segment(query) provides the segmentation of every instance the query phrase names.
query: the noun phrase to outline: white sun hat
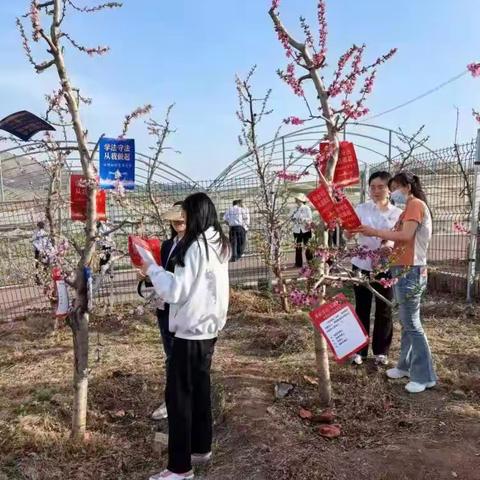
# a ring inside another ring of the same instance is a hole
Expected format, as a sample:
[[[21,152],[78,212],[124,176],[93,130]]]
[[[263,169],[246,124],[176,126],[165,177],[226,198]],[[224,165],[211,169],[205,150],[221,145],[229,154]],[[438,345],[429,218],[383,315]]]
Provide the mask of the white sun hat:
[[[308,200],[308,198],[303,193],[299,193],[295,195],[294,199],[298,200],[303,203],[307,202]]]

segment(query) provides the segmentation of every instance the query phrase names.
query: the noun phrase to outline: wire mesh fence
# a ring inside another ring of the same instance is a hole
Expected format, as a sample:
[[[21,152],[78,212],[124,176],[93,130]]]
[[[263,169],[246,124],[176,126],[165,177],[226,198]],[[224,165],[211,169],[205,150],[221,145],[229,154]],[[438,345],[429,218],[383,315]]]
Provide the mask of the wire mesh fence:
[[[193,181],[186,177],[169,179],[163,183],[157,180],[150,194],[144,184],[120,199],[111,195],[107,196],[107,215],[109,227],[123,226],[113,233],[115,259],[107,275],[100,275],[98,261],[93,263],[93,272],[101,281],[95,295],[96,308],[101,308],[139,300],[136,290],[138,279],[127,253],[128,235],[138,233],[163,237],[168,234],[168,225],[159,224],[157,213],[164,211],[174,203],[197,191],[203,191],[209,194],[217,208],[221,219],[234,200],[241,199],[250,212],[251,223],[247,238],[247,249],[240,261],[230,264],[230,280],[232,285],[257,287],[270,282],[271,276],[262,254],[262,239],[266,238],[261,209],[259,182],[255,175],[239,177],[228,174],[213,181]],[[475,161],[477,153],[473,143],[412,155],[402,166],[419,176],[424,184],[433,216],[434,231],[429,253],[429,261],[433,271],[430,280],[431,288],[465,294],[467,290],[469,268],[472,273],[471,243],[477,234],[470,235],[473,207],[479,199],[474,197],[477,186]],[[37,222],[45,218],[46,201],[42,196],[34,195],[31,200],[0,202],[0,320],[8,320],[52,308],[49,298],[52,281],[37,282],[38,277],[48,273],[35,261],[32,243],[32,236]],[[62,236],[68,238],[72,244],[81,240],[84,224],[70,219],[70,207],[67,193],[59,197],[52,213]],[[361,185],[347,189],[348,196],[354,205],[368,196],[366,177],[375,170],[392,170],[401,166],[392,161],[375,164],[362,172],[363,180]],[[287,209],[294,209],[293,194],[297,192],[307,193],[316,187],[316,180],[310,176],[303,182],[289,184],[292,199]],[[294,263],[293,234],[291,244],[286,245],[285,267],[288,275],[294,277],[298,271],[292,268]],[[77,260],[75,249],[71,248],[65,260],[73,266]],[[479,281],[475,275],[473,294],[477,299],[480,294]],[[223,224],[226,234],[229,226]]]
[[[381,170],[394,171],[400,168],[407,170],[419,177],[426,193],[433,220],[433,234],[429,249],[428,260],[431,273],[429,284],[432,289],[462,294],[466,295],[469,265],[474,259],[470,257],[470,244],[474,239],[471,234],[476,237],[477,232],[471,232],[472,214],[475,204],[479,199],[475,199],[477,147],[475,141],[461,145],[457,145],[434,151],[429,151],[414,155],[402,162],[385,162],[375,165],[369,171]],[[475,280],[476,297],[478,298],[478,281]]]
[[[156,212],[163,212],[176,202],[195,192],[202,191],[208,194],[216,206],[220,219],[235,200],[241,199],[250,212],[250,222],[245,251],[242,258],[229,266],[231,286],[260,287],[270,281],[270,271],[264,259],[261,243],[266,237],[259,202],[260,192],[257,177],[252,177],[225,181],[211,189],[212,181],[159,184],[154,185],[151,197],[143,187],[121,199],[107,196],[107,216],[108,228],[121,227],[112,234],[114,260],[108,273],[101,276],[98,258],[92,262],[93,275],[102,279],[95,296],[96,307],[101,308],[140,300],[137,291],[138,278],[136,270],[132,267],[128,252],[128,235],[138,234],[163,238],[169,234],[169,226],[158,222]],[[35,260],[32,239],[37,222],[45,220],[45,199],[37,198],[32,200],[0,203],[0,248],[4,254],[0,258],[0,302],[1,320],[8,320],[52,308],[49,298],[53,284],[48,276],[50,272]],[[59,236],[67,238],[72,245],[76,242],[80,245],[84,227],[82,222],[70,220],[69,202],[61,202],[54,211],[55,220],[59,227]],[[315,183],[292,184],[291,209],[294,205],[293,194],[298,191],[308,192],[315,187]],[[73,270],[78,259],[74,248],[70,248],[64,260]],[[286,253],[286,267],[293,264],[293,234],[291,247]],[[228,226],[222,222],[224,230],[228,236]],[[101,249],[97,249],[97,257],[102,254]],[[38,282],[38,276],[43,280]]]

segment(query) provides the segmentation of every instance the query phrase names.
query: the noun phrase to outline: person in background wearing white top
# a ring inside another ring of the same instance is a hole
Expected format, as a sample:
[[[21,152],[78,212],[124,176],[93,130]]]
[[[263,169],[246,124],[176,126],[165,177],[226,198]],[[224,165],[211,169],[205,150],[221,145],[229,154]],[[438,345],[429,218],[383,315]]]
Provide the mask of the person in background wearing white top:
[[[182,215],[186,222],[186,230],[175,260],[174,272],[169,272],[151,260],[142,266],[142,272],[149,276],[157,295],[170,304],[169,329],[174,335],[173,345],[167,368],[166,401],[168,416],[168,469],[151,476],[150,480],[173,480],[194,479],[192,465],[209,462],[212,455],[212,420],[210,382],[210,370],[216,339],[226,322],[229,299],[228,261],[230,254],[230,245],[220,226],[214,204],[205,193],[195,193],[185,199],[182,208]]]
[[[391,178],[389,172],[381,171],[372,174],[369,179],[370,201],[360,204],[356,207],[356,211],[362,224],[378,229],[391,230],[397,222],[402,210],[390,203],[388,184]],[[384,365],[388,364],[388,354],[392,339],[393,332],[392,311],[391,307],[379,299],[375,297],[375,318],[372,335],[372,348],[376,363]],[[364,286],[354,286],[356,312],[367,332],[370,336],[370,319],[374,294]],[[375,267],[372,263],[371,258],[367,258],[356,257],[352,259],[353,270],[358,272],[360,269],[362,275],[370,278]],[[377,237],[370,237],[358,235],[358,245],[373,252],[383,246],[391,246]],[[383,286],[379,283],[373,282],[372,287],[388,300],[393,299],[393,288],[388,286]],[[352,362],[359,365],[367,358],[369,349],[368,345],[352,358]],[[389,272],[375,275],[375,280],[390,279]]]
[[[224,220],[229,226],[229,238],[231,246],[232,255],[230,261],[234,262],[240,259],[245,251],[246,241],[246,237],[250,224],[250,215],[248,209],[244,207],[242,200],[234,200],[232,206],[227,211],[224,216]]]
[[[52,243],[50,238],[48,234],[45,229],[45,224],[42,220],[37,223],[37,227],[33,234],[32,239],[32,243],[34,251],[35,265],[35,269],[39,269],[41,263],[45,269],[48,265],[48,258],[47,254],[48,250],[52,247]],[[40,278],[38,274],[35,275],[35,280],[37,284],[41,284]]]
[[[303,264],[303,254],[302,256],[303,245],[305,248],[305,254],[307,261],[312,260],[313,256],[312,252],[308,248],[308,243],[312,237],[311,226],[312,220],[313,218],[311,209],[307,204],[308,199],[302,192],[294,197],[297,207],[292,215],[291,219],[293,223],[293,233],[296,246],[295,253],[295,267],[302,268]]]

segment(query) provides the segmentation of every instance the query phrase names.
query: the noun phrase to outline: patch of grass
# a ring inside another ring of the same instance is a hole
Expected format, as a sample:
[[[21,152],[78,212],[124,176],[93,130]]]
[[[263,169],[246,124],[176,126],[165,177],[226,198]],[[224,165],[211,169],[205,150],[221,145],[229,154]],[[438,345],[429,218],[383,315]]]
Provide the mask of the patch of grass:
[[[39,402],[49,402],[54,394],[55,392],[51,389],[47,387],[43,387],[38,389],[34,392],[34,398]]]
[[[219,339],[214,359],[212,393],[216,421],[215,456],[212,465],[197,472],[199,477],[211,480],[241,478],[246,480],[329,479],[336,480],[365,479],[423,478],[410,473],[408,463],[392,467],[396,449],[417,461],[427,462],[442,442],[443,448],[437,462],[448,475],[431,477],[442,480],[456,470],[459,478],[469,479],[467,468],[473,469],[477,458],[473,453],[475,427],[480,417],[480,369],[479,365],[480,323],[463,313],[460,307],[449,306],[450,315],[427,309],[426,327],[441,383],[432,391],[413,397],[403,390],[404,382],[387,382],[383,371],[369,362],[358,368],[331,362],[334,408],[343,434],[338,440],[326,441],[320,437],[317,425],[301,419],[298,414],[301,406],[318,414],[316,375],[311,323],[305,313],[283,314],[274,300],[267,295],[252,291],[233,291],[230,321]],[[76,480],[140,480],[161,469],[166,460],[152,449],[152,438],[157,425],[149,419],[150,414],[163,399],[164,361],[158,330],[153,315],[131,316],[128,309],[93,320],[91,340],[91,373],[88,409],[88,438],[84,444],[75,444],[69,438],[71,406],[71,335],[68,329],[60,330],[56,336],[39,335],[36,322],[21,322],[0,326],[0,357],[13,360],[1,366],[0,389],[5,395],[0,396],[0,479],[58,480],[69,478]],[[280,380],[294,384],[294,391],[283,400],[274,400],[274,386]],[[398,357],[399,329],[396,325],[391,359]],[[100,361],[96,362],[97,347],[100,351]]]

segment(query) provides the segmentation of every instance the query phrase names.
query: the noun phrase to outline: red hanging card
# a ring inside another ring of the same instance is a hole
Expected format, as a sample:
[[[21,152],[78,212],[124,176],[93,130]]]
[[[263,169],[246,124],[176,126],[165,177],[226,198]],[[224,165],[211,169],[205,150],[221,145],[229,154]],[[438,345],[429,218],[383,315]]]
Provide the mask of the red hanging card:
[[[327,188],[322,183],[317,189],[309,193],[307,196],[313,205],[315,206],[324,222],[328,225],[336,221],[337,221],[347,230],[352,230],[360,226],[361,222],[349,200],[345,197],[339,201],[334,201],[331,196]]]
[[[84,176],[80,175],[72,174],[70,178],[70,193],[71,215],[72,220],[86,221],[87,201],[87,192],[86,187],[84,184]],[[104,221],[107,219],[106,214],[106,192],[103,190],[97,190],[96,203],[97,221]]]
[[[139,268],[144,263],[141,256],[136,247],[137,245],[150,252],[154,259],[157,264],[161,266],[161,241],[156,238],[142,237],[133,235],[129,235],[128,240],[128,249],[131,261],[134,266]]]
[[[339,186],[343,186],[343,187],[359,183],[360,177],[358,162],[354,146],[352,142],[342,141],[339,144],[339,154],[337,164],[335,169],[333,183]],[[329,144],[328,142],[322,142],[320,145],[320,151],[323,155],[328,148]],[[321,172],[325,175],[326,162],[321,165]]]
[[[343,294],[338,294],[333,298],[331,302],[321,305],[320,307],[309,313],[312,322],[314,326],[325,338],[337,362],[343,361],[367,345],[369,341],[368,335],[355,312],[354,308]]]
[[[347,197],[343,197],[342,199],[335,204],[335,207],[337,218],[345,230],[352,230],[359,227],[361,225],[361,221],[356,213],[354,208],[350,202]]]
[[[335,204],[328,190],[325,185],[321,184],[318,188],[306,195],[311,202],[319,212],[323,220],[326,224],[330,224],[332,222],[336,219]]]

